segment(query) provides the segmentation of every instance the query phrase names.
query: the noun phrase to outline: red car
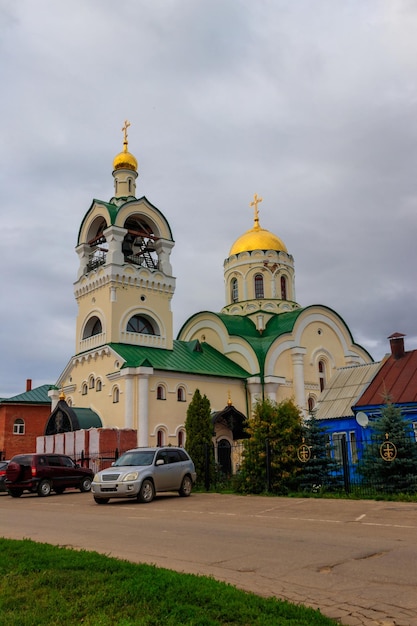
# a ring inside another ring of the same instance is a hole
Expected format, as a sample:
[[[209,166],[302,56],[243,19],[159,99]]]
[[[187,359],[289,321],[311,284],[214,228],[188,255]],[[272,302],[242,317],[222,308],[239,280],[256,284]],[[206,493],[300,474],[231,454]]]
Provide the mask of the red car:
[[[12,497],[20,497],[25,490],[44,497],[49,496],[52,490],[59,494],[63,493],[66,488],[77,488],[84,492],[91,491],[91,483],[94,475],[93,471],[77,464],[68,456],[61,454],[22,454],[14,457],[9,461],[6,471],[5,487]]]

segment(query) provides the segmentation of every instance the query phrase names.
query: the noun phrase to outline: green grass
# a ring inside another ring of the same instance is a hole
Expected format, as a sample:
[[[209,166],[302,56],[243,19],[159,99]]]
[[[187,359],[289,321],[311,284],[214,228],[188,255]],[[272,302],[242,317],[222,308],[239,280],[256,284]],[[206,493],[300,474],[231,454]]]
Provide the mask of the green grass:
[[[74,550],[26,540],[21,541],[0,539],[0,626],[69,626],[73,625],[94,626],[214,626],[221,625],[254,626],[333,626],[337,623],[325,617],[318,611],[274,599],[268,599],[247,593],[208,577],[182,574],[148,565],[136,564],[91,552]]]

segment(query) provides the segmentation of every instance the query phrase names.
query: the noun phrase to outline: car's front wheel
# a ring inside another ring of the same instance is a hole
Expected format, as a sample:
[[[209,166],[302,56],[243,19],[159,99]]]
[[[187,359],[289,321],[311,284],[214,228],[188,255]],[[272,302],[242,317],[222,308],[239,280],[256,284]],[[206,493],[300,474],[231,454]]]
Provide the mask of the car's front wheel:
[[[139,502],[144,503],[150,503],[154,499],[155,495],[155,488],[153,483],[150,479],[145,479],[142,483],[141,487],[139,491],[138,498]]]
[[[83,492],[89,492],[91,489],[91,480],[89,477],[85,477],[81,482],[80,487],[80,491]]]
[[[179,495],[183,497],[187,497],[190,496],[192,489],[192,482],[191,477],[187,475],[183,478],[181,486],[179,490]]]
[[[102,505],[103,504],[107,504],[109,502],[109,498],[102,498],[95,496],[94,497],[94,501],[98,504]]]
[[[46,497],[50,495],[52,488],[51,484],[48,480],[44,479],[39,484],[37,490],[38,495],[41,497]]]

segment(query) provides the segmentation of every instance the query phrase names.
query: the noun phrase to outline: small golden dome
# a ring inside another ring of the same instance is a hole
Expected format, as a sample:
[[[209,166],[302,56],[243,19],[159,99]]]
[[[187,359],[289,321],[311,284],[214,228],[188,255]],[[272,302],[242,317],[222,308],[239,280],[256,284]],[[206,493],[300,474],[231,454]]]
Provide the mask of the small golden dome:
[[[128,169],[137,172],[138,167],[138,163],[136,159],[128,150],[128,141],[127,130],[130,125],[130,121],[126,120],[122,131],[124,134],[123,151],[116,155],[113,161],[113,170]]]
[[[113,170],[128,169],[133,171],[137,171],[138,167],[138,163],[135,157],[131,153],[127,151],[127,145],[125,145],[125,149],[114,158],[113,163]]]
[[[249,205],[255,207],[255,215],[253,228],[247,231],[235,241],[230,250],[229,255],[230,256],[238,254],[242,252],[248,252],[256,250],[271,250],[288,252],[286,247],[281,239],[269,231],[260,227],[259,220],[258,203],[262,202],[262,198],[258,198],[256,193],[254,199],[254,201]]]

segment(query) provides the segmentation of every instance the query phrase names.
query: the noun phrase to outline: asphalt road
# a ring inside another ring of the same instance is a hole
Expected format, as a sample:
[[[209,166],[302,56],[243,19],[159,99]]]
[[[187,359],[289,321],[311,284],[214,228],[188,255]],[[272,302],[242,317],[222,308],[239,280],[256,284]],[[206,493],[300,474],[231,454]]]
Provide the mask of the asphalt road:
[[[135,562],[149,563],[183,572],[207,575],[261,595],[273,596],[316,608],[346,625],[383,626],[417,626],[417,503],[277,498],[212,494],[194,494],[189,498],[167,495],[159,496],[151,504],[137,504],[131,501],[112,501],[107,505],[95,505],[91,494],[69,491],[59,496],[52,494],[48,499],[29,494],[16,499],[0,494],[0,536],[17,539],[30,538],[36,541],[93,550]]]

